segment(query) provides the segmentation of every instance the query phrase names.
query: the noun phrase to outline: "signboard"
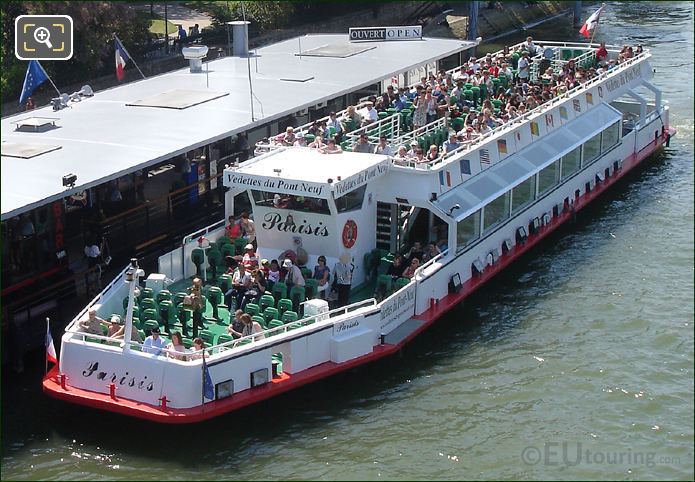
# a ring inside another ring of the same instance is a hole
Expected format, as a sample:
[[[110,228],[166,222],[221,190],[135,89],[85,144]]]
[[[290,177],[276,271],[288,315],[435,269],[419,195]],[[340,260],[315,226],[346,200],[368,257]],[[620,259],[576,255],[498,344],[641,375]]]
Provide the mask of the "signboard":
[[[376,27],[361,27],[349,28],[349,40],[352,42],[377,41],[406,40],[422,40],[422,26],[417,25],[415,26]]]
[[[354,175],[333,184],[333,188],[336,198],[341,196],[373,180],[387,172],[390,165],[390,160],[386,159],[378,164],[371,166],[364,170]]]
[[[387,333],[398,327],[402,323],[410,318],[414,315],[415,303],[415,295],[417,287],[414,282],[411,286],[407,287],[404,291],[400,291],[383,301],[381,307],[381,319],[380,328],[383,332]],[[384,330],[388,325],[392,325],[389,330]]]
[[[244,189],[251,189],[311,197],[328,198],[329,188],[327,184],[304,181],[288,180],[278,177],[269,177],[253,175],[227,170],[224,175],[224,187],[238,187]]]

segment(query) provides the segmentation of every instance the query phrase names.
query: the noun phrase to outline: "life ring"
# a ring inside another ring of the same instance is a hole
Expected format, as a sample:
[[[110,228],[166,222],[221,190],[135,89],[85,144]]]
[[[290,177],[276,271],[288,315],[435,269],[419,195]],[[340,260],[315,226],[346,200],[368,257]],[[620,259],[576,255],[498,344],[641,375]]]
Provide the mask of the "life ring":
[[[352,248],[357,240],[358,232],[357,225],[354,220],[348,219],[345,224],[342,233],[342,242],[345,248]]]

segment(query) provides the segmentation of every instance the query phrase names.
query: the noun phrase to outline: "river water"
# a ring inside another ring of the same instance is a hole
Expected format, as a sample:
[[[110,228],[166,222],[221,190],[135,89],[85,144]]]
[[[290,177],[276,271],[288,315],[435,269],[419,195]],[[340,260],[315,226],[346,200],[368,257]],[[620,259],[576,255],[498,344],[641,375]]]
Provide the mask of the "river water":
[[[642,43],[654,53],[655,81],[671,105],[671,125],[679,129],[670,146],[579,216],[577,223],[551,238],[406,349],[402,355],[314,385],[263,404],[192,427],[158,426],[61,403],[41,395],[42,355],[22,377],[4,376],[2,404],[2,479],[371,479],[693,479],[693,4],[672,2],[609,3],[596,38],[613,44]],[[560,40],[581,39],[565,19],[531,29],[533,37]],[[584,19],[597,7],[585,6]]]

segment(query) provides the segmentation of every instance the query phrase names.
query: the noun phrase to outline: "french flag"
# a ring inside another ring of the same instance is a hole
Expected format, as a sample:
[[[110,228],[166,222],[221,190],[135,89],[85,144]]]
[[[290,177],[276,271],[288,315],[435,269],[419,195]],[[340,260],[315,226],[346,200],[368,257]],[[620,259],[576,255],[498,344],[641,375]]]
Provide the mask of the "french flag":
[[[443,170],[439,172],[439,174],[440,186],[444,186],[451,187],[451,176],[449,171],[447,170]]]
[[[584,37],[589,38],[590,36],[590,31],[597,27],[601,13],[602,13],[604,6],[602,5],[599,9],[590,16],[579,31]]]
[[[126,50],[123,46],[119,39],[116,37],[114,41],[115,43],[115,52],[116,74],[117,78],[119,82],[123,79],[124,75],[124,69],[127,61],[131,59]]]
[[[58,363],[55,349],[52,337],[50,330],[50,322],[47,318],[47,330],[45,340],[46,353],[46,357],[47,361],[56,364]]]

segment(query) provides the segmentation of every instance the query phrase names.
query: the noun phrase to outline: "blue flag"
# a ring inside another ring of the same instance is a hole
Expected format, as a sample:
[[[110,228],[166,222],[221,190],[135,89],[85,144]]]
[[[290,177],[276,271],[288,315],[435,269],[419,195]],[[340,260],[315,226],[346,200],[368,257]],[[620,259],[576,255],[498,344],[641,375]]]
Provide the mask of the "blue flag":
[[[26,73],[22,91],[19,102],[22,104],[26,103],[28,99],[32,94],[36,88],[49,78],[39,62],[35,60],[30,60]]]
[[[203,369],[204,373],[203,392],[205,398],[212,400],[215,398],[214,393],[214,388],[208,368],[203,356]]]

